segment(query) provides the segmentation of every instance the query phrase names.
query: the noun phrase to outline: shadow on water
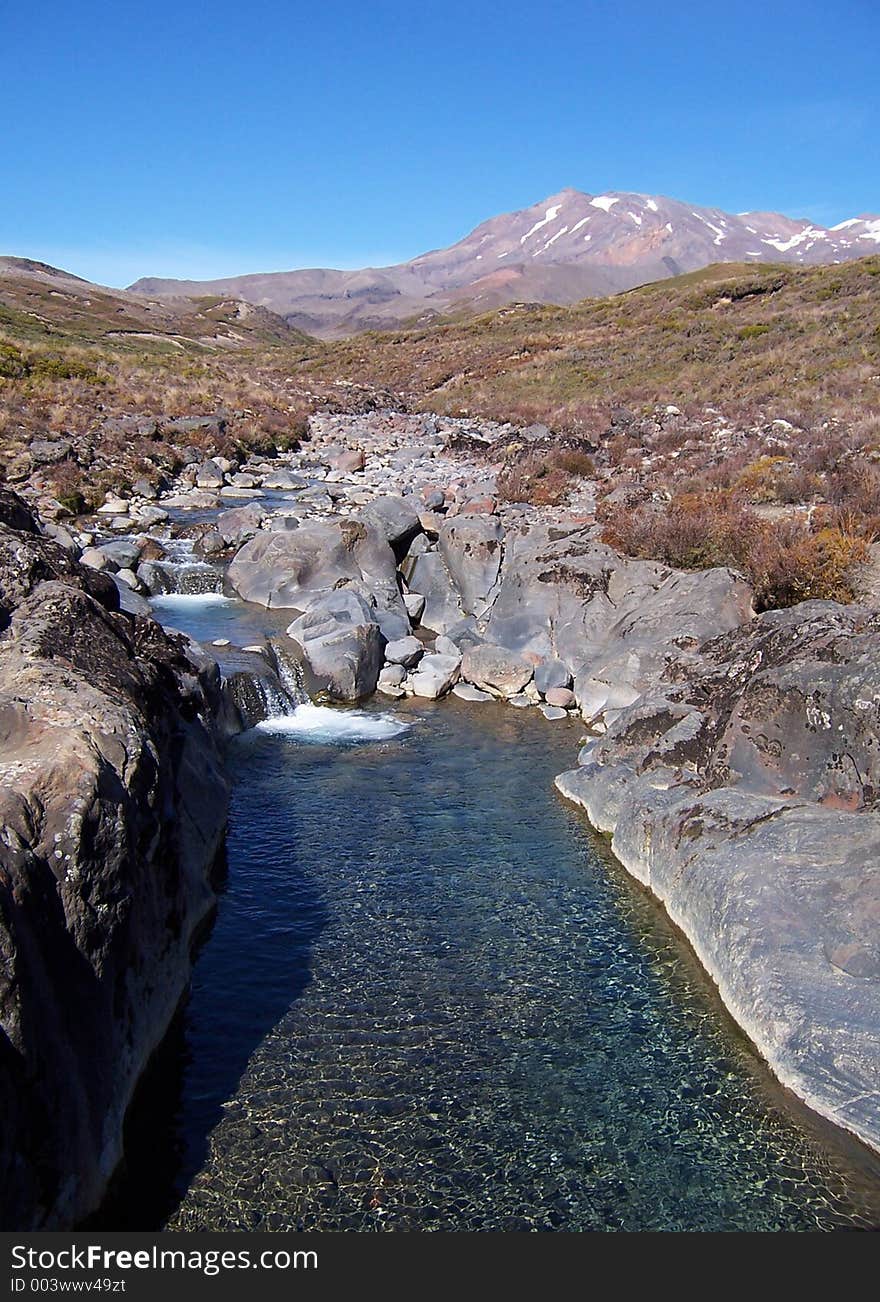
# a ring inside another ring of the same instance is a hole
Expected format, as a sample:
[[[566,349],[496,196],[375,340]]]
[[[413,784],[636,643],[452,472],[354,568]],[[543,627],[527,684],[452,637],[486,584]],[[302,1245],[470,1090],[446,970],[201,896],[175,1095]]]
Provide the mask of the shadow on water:
[[[297,868],[296,855],[274,846],[275,871],[266,873],[264,900],[252,888],[255,883],[229,880],[226,853],[214,879],[219,903],[195,945],[193,982],[167,1033],[139,1083],[125,1123],[125,1158],[100,1209],[81,1228],[121,1231],[160,1230],[175,1211],[196,1173],[205,1165],[210,1134],[224,1115],[224,1103],[233,1098],[254,1051],[303,995],[311,982],[311,951],[327,919],[324,907],[311,877]],[[233,853],[244,832],[234,797],[228,841]]]

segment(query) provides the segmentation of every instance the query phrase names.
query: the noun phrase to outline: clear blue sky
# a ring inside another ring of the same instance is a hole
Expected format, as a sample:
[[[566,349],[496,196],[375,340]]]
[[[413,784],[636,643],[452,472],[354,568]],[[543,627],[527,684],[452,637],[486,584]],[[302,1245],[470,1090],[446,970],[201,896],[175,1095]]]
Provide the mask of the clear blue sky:
[[[734,211],[767,207],[828,224],[865,211],[880,212],[880,0],[738,0],[725,4],[688,0],[399,2],[395,0],[152,0],[0,2],[0,52],[4,110],[0,251],[41,258],[107,284],[123,284],[145,274],[201,277],[314,265],[381,265],[453,242],[489,215],[530,204],[568,185],[596,193],[609,189],[661,193]]]

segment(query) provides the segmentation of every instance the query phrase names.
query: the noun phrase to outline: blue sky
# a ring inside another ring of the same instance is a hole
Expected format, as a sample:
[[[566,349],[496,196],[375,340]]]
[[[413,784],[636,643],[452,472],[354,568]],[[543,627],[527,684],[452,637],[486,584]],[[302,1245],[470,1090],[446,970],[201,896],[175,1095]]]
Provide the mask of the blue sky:
[[[830,224],[861,212],[880,212],[880,4],[878,0],[693,2],[656,0],[409,3],[277,0],[151,1],[47,0],[22,6],[0,1],[4,134],[0,251],[40,258],[111,285],[149,274],[201,277],[306,266],[384,265],[455,241],[485,217],[533,203],[568,185],[595,193],[610,189],[658,193],[736,211],[764,207]]]

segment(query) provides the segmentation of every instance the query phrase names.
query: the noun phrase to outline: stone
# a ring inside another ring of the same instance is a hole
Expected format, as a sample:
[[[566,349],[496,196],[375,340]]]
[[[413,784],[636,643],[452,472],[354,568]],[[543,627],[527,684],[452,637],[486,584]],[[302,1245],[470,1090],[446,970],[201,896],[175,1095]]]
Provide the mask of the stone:
[[[165,509],[155,505],[143,504],[136,507],[136,518],[140,524],[149,527],[166,522],[169,517],[168,513]]]
[[[411,674],[408,680],[412,693],[417,696],[429,699],[435,699],[443,696],[454,686],[458,679],[461,661],[459,657],[434,654],[423,655],[416,671]]]
[[[425,608],[425,599],[422,594],[414,592],[407,592],[403,594],[403,600],[408,614],[413,624],[418,625]]]
[[[376,499],[367,506],[361,509],[357,518],[381,534],[391,546],[399,560],[406,555],[409,545],[422,528],[418,514],[410,502],[399,496],[388,495]]]
[[[576,705],[576,698],[574,693],[570,688],[564,687],[554,687],[547,690],[545,694],[545,700],[548,706],[565,710],[573,709]]]
[[[436,653],[444,655],[461,657],[461,649],[453,642],[451,638],[441,634],[435,639],[435,649]]]
[[[493,515],[497,509],[497,504],[495,498],[488,495],[480,497],[468,498],[463,503],[460,508],[460,515],[467,515],[472,514],[479,515]]]
[[[389,626],[386,636],[399,637],[410,633],[410,622],[399,588],[395,556],[385,537],[376,530],[360,521],[340,519],[332,521],[307,523],[293,530],[262,530],[236,553],[227,571],[227,582],[231,590],[246,600],[269,607],[306,611],[317,596],[332,590],[347,581],[355,583],[361,595],[368,598],[374,607],[373,620],[383,613],[396,615],[394,632]]]
[[[444,522],[440,532],[439,549],[458,595],[462,609],[466,614],[481,616],[490,608],[499,576],[503,552],[504,529],[499,521],[491,516],[458,516]]]
[[[244,506],[224,511],[219,514],[216,520],[216,529],[226,546],[240,547],[258,532],[266,517],[266,510],[258,503],[254,502]]]
[[[195,479],[195,483],[198,488],[205,489],[220,489],[224,483],[224,472],[215,459],[209,459],[197,467]]]
[[[127,511],[129,504],[128,499],[124,498],[112,493],[108,493],[103,504],[98,509],[98,514],[105,515],[121,515]]]
[[[111,568],[115,569],[128,568],[134,568],[138,564],[143,544],[135,539],[119,539],[100,544],[98,549],[104,554]]]
[[[192,940],[215,903],[210,878],[225,826],[227,787],[212,729],[220,691],[216,665],[197,654],[186,639],[163,631],[154,621],[119,613],[119,591],[108,577],[79,565],[50,539],[0,527],[0,602],[4,635],[0,647],[0,881],[3,903],[0,918],[0,1039],[6,1048],[0,1059],[0,1223],[22,1230],[67,1230],[95,1211],[123,1154],[123,1121],[134,1088],[166,1031],[190,983]]]
[[[261,485],[264,489],[277,491],[302,489],[307,487],[307,480],[287,469],[280,468],[271,470],[263,475],[261,479]]]
[[[399,663],[386,663],[380,672],[377,683],[377,689],[381,690],[385,687],[390,686],[395,688],[400,687],[406,676],[406,671],[403,665]]]
[[[572,675],[568,666],[558,659],[549,659],[543,661],[535,667],[534,676],[535,684],[539,692],[546,696],[549,691],[555,688],[569,688],[572,683]]]
[[[33,439],[29,445],[29,453],[34,466],[55,464],[68,458],[72,452],[72,443],[67,439],[60,438],[56,439]]]
[[[436,512],[441,511],[445,508],[446,496],[444,490],[436,487],[426,486],[421,491],[420,495],[424,510],[428,512]]]
[[[337,700],[355,701],[369,695],[375,690],[383,660],[384,639],[370,607],[363,597],[350,589],[344,588],[318,596],[305,612],[288,627],[287,634],[300,648],[303,658],[318,686]]]
[[[567,717],[567,713],[566,709],[552,704],[543,704],[540,708],[542,713],[547,720],[557,720]]]
[[[409,669],[416,664],[424,652],[424,645],[415,636],[407,636],[400,639],[388,642],[385,648],[385,658],[389,663],[404,666]]]
[[[333,469],[348,474],[364,471],[365,461],[363,449],[346,449],[330,457],[330,464]]]
[[[152,501],[156,499],[158,495],[157,487],[149,480],[141,476],[133,482],[132,491],[136,496]]]
[[[80,559],[83,565],[98,571],[104,571],[111,567],[109,558],[101,548],[97,547],[88,547],[83,550]]]
[[[461,699],[470,702],[486,702],[494,699],[490,693],[481,690],[468,683],[459,682],[452,689],[452,694]]]
[[[461,670],[465,680],[499,697],[511,697],[519,694],[533,676],[533,666],[516,654],[496,645],[482,644],[471,648],[464,653]]]
[[[423,597],[424,607],[421,616],[421,625],[435,633],[441,633],[461,620],[464,615],[457,592],[443,558],[438,552],[432,552],[417,557],[406,575],[409,588]]]

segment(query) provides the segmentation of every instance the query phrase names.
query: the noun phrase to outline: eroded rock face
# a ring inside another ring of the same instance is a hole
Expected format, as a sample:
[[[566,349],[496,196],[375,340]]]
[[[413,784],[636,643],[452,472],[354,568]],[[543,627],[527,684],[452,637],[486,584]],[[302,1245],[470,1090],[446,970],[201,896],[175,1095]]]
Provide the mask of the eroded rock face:
[[[877,1087],[880,1037],[880,790],[877,785],[880,724],[880,614],[816,601],[765,615],[704,643],[686,660],[672,660],[650,689],[625,706],[609,722],[606,735],[585,746],[578,769],[556,779],[561,792],[584,807],[596,828],[613,833],[613,849],[625,866],[660,898],[718,984],[724,1001],[783,1082],[817,1110],[880,1149],[880,1098]]]
[[[0,1223],[9,1228],[69,1227],[95,1208],[120,1157],[124,1112],[145,1063],[163,1036],[188,983],[192,934],[213,905],[210,875],[225,827],[226,787],[210,725],[219,700],[219,674],[184,638],[166,634],[154,622],[119,614],[117,588],[106,576],[87,570],[34,530],[0,527],[0,591],[4,623],[0,644],[0,1192]]]

